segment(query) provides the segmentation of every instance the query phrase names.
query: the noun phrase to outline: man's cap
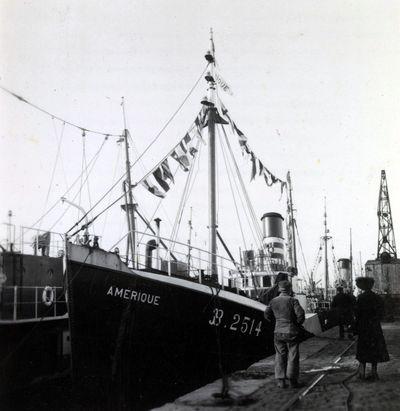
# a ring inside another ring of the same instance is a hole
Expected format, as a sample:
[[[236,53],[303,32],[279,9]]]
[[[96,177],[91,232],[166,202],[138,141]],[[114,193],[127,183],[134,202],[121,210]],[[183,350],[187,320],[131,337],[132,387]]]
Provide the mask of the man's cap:
[[[374,279],[371,277],[357,277],[356,279],[356,283],[357,287],[364,291],[367,290],[371,290],[374,284]]]
[[[289,291],[291,287],[291,283],[288,281],[280,281],[278,284],[278,289],[280,292]]]

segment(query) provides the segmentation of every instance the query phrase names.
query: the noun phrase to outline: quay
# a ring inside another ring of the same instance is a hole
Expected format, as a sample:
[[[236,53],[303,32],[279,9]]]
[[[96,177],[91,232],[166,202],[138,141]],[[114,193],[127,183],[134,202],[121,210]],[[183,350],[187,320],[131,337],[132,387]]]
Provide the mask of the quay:
[[[222,379],[218,380],[156,409],[158,411],[172,411],[243,410],[267,410],[271,411],[298,410],[400,410],[400,318],[394,322],[384,323],[382,325],[390,357],[390,362],[378,364],[379,381],[359,380],[357,373],[358,363],[355,358],[356,340],[338,339],[338,327],[333,328],[307,340],[300,345],[300,366],[301,370],[300,381],[305,385],[297,389],[282,389],[277,387],[274,377],[274,355],[268,357],[254,364],[247,369],[230,375],[228,379],[229,389],[228,394],[225,398],[221,398]],[[367,377],[370,370],[367,365]]]

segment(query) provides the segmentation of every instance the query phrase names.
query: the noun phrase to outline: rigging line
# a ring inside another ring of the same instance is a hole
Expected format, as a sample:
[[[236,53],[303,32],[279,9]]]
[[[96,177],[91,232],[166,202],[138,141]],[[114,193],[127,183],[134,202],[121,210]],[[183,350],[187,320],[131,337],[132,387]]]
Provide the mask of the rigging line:
[[[253,223],[258,235],[258,240],[261,246],[261,250],[265,248],[265,245],[263,243],[263,235],[256,216],[245,186],[236,161],[224,127],[222,127],[223,133],[224,133],[225,141],[228,147],[231,157],[233,163],[235,167],[236,172],[239,181],[249,210],[251,214],[253,219]],[[269,265],[267,265],[267,272],[272,275],[272,271]],[[265,257],[271,265],[271,257],[265,256]]]
[[[68,187],[67,174],[66,174],[64,162],[63,158],[62,151],[60,151],[60,156],[61,166],[63,174],[65,184],[65,188],[67,191]],[[58,141],[59,139],[59,137],[57,131],[56,125],[54,119],[52,119],[52,122],[55,134],[57,138]],[[62,136],[64,135],[65,125],[63,122]]]
[[[222,151],[229,182],[235,206],[236,212],[238,219],[242,236],[242,238],[245,248],[247,249],[246,241],[245,241],[242,227],[238,210],[230,177],[231,168],[228,169],[228,165],[225,150],[222,143],[222,139],[221,138],[219,138],[221,147],[221,151]],[[256,292],[257,298],[259,298],[258,291],[257,282],[253,272],[254,271],[250,269],[250,274],[252,279],[255,292]],[[219,137],[220,137],[220,133],[218,128],[218,133]]]
[[[243,230],[242,224],[239,213],[236,200],[235,193],[233,189],[232,182],[230,174],[232,171],[230,164],[227,161],[226,153],[222,143],[222,139],[220,139],[221,151],[222,152],[225,165],[227,171],[227,175],[229,184],[231,191],[238,220],[241,233],[244,246],[247,250],[247,246]],[[246,213],[242,198],[241,198],[235,181],[235,187],[242,205],[242,209],[244,210],[245,216],[249,223],[249,218]],[[252,234],[254,238],[254,233],[252,233]],[[218,130],[217,128],[218,132],[219,134],[219,128]],[[251,225],[249,225],[250,227],[251,229]]]
[[[54,163],[50,181],[46,197],[44,208],[44,213],[47,208],[49,198],[52,186],[59,157],[65,128],[65,124],[63,122],[63,125],[58,143],[56,155]],[[58,141],[57,133],[56,129],[54,129],[57,139]],[[39,231],[41,228],[41,222],[39,225]],[[54,121],[53,124],[54,126]]]
[[[162,197],[159,201],[157,206],[155,210],[152,215],[150,220],[146,218],[148,221],[152,221],[154,218],[154,217],[160,206],[162,206],[162,199],[163,201]],[[149,228],[150,227],[146,226],[145,230],[140,239],[138,243],[139,243],[144,239],[142,238],[146,235],[147,231]],[[174,178],[180,167],[178,164],[173,174]],[[197,156],[200,157],[201,147],[201,145]],[[195,179],[197,175],[198,169],[194,178]],[[193,187],[193,183],[191,187],[192,189]],[[172,228],[174,227],[171,223]],[[173,238],[173,236],[170,237]],[[191,193],[191,188],[190,191]],[[190,197],[190,192],[189,195]]]
[[[171,117],[165,124],[152,141],[146,148],[138,158],[135,162],[134,164],[138,162],[144,155],[148,150],[156,141],[163,132],[175,117],[186,102],[203,77],[210,63],[207,63],[207,64],[205,68],[188,93],[182,102],[175,111],[172,115]]]
[[[226,156],[226,154],[222,144],[222,139],[219,139],[223,156],[224,161],[227,172],[228,179],[234,203],[236,213],[239,225],[243,243],[247,250],[247,246],[243,230],[242,224],[239,213],[236,200],[234,191],[232,185],[231,178],[229,172]],[[219,129],[218,132],[219,134]]]
[[[202,145],[199,140],[197,147],[196,148],[198,151],[195,161],[193,164],[193,172],[197,161],[197,168],[195,173],[193,177],[193,173],[192,171],[192,176],[190,176],[190,182],[189,180],[188,188],[186,192],[186,196],[184,200],[182,209],[180,215],[178,226],[175,233],[174,234],[175,238],[173,237],[172,237],[175,242],[179,232],[179,230],[183,215],[184,208],[191,195],[193,189],[197,178],[200,167],[200,159],[202,147]]]
[[[255,240],[256,245],[260,240],[261,239],[257,238],[257,233],[254,232],[254,224],[251,217],[248,214],[247,208],[244,203],[240,192],[240,188],[238,187],[237,180],[233,179],[236,191],[240,201],[244,214],[249,226],[254,242]],[[233,176],[234,174],[231,164],[230,165],[229,160],[227,163],[229,167],[228,173],[230,172]],[[221,142],[221,146],[224,153],[225,153],[225,150]],[[244,241],[244,244],[247,250],[247,246],[245,242]]]
[[[147,172],[144,176],[140,178],[140,180],[136,182],[133,186],[137,186],[138,185],[154,172],[166,159],[170,157],[173,152],[178,148],[182,141],[182,139],[180,139],[178,143],[165,155],[163,157],[155,166],[153,166],[151,170]],[[192,124],[187,133],[191,133],[191,132],[196,126]],[[132,166],[136,164],[137,162],[141,161],[142,155],[138,157],[138,158]]]
[[[148,219],[142,211],[142,213],[149,223],[149,225],[152,220],[153,222],[154,217],[162,203],[163,199],[164,198],[160,198],[156,207],[150,219]],[[142,241],[144,236],[146,235],[147,231],[149,228],[150,227],[146,226],[144,232],[143,232],[141,237],[138,242],[139,245]],[[176,174],[177,173],[180,166],[178,163],[177,166],[173,174],[174,179]]]
[[[297,236],[299,242],[300,248],[302,255],[303,261],[305,266],[306,274],[310,283],[311,280],[311,277],[310,277],[308,268],[304,253],[304,252],[297,225],[297,222],[294,218],[294,225],[296,230]]]
[[[88,226],[94,222],[97,218],[113,206],[126,195],[125,194],[124,192],[123,194],[110,204],[93,218],[88,222],[87,226]],[[83,225],[70,235],[70,237],[72,237],[78,233],[84,228],[86,227],[86,224],[83,224]],[[58,222],[60,219],[57,221]]]
[[[178,212],[175,219],[171,239],[172,237],[172,252],[175,248],[175,242],[178,235],[181,221],[183,214],[183,213],[187,198],[187,194],[189,189],[193,173],[195,163],[194,161],[191,165],[189,172],[180,201],[179,207],[178,208]]]
[[[115,164],[113,173],[112,182],[114,181],[117,173],[118,166],[121,153],[121,147],[122,147],[119,143],[119,148],[117,154],[117,156]],[[104,220],[104,222],[101,236],[103,237],[105,229],[107,224],[108,216],[108,212],[106,212]]]
[[[1,85],[0,84],[0,89],[11,95],[16,98],[22,102],[51,117],[52,118],[76,128],[93,134],[101,135],[106,137],[111,136],[116,137],[120,137],[120,134],[115,134],[102,132],[93,130],[76,124],[66,120],[53,114],[42,108],[30,102],[23,97],[13,92]]]
[[[40,217],[35,223],[31,225],[31,227],[35,227],[41,221],[57,206],[60,200],[59,198],[50,208],[47,212]],[[109,137],[105,137],[103,141],[98,150],[89,162],[88,166],[92,165],[91,164],[99,154],[108,138]],[[79,180],[80,179],[80,175],[77,176],[77,177],[70,187],[65,191],[61,197],[65,196],[69,193]]]
[[[237,176],[239,181],[250,213],[252,217],[254,226],[256,230],[257,234],[259,238],[258,240],[262,245],[262,241],[263,235],[252,205],[245,186],[238,166],[236,161],[224,127],[222,127],[222,128],[227,146],[231,156],[232,162],[234,164]]]
[[[81,203],[81,196],[83,185],[82,183],[84,174],[84,167],[85,147],[85,133],[83,130],[82,135],[82,149],[81,168],[81,176],[80,181],[79,196],[78,203],[79,207],[77,210],[77,219],[79,219],[79,217],[81,210],[80,211]]]
[[[198,157],[196,173],[195,173],[190,189],[189,187],[188,200],[190,197],[196,180],[200,169],[200,160],[201,152],[203,145],[201,144],[199,144]]]
[[[78,191],[73,198],[72,201],[76,201],[75,200],[80,193],[82,188],[82,184],[85,184],[90,175],[93,170],[98,159],[99,158],[100,150],[96,153],[96,156],[92,159],[94,160],[91,165],[91,169],[89,170],[85,179],[81,185],[80,189]],[[57,220],[51,227],[49,230],[50,231],[52,230],[65,215],[70,208],[72,204],[68,204],[68,205],[62,214]],[[76,180],[77,181],[79,178]]]
[[[86,171],[86,183],[88,194],[89,206],[91,209],[92,205],[90,190],[89,177],[87,164],[86,151],[86,147],[84,144],[84,151],[83,156],[85,168],[84,170]],[[94,231],[94,226],[93,229]]]
[[[196,161],[193,161],[190,168],[189,172],[181,198],[178,210],[178,212],[175,219],[173,230],[172,239],[173,243],[172,250],[174,250],[175,246],[175,242],[178,235],[179,230],[181,221],[182,219],[184,209],[187,199],[187,193],[188,193],[192,178],[193,174],[193,172]],[[200,142],[201,141],[198,141],[196,148],[198,154],[198,150]],[[195,160],[197,160],[199,156],[196,156]]]
[[[157,140],[163,132],[175,117],[186,102],[202,78],[208,67],[210,63],[208,63],[198,79],[197,80],[194,85],[186,96],[183,101],[176,110],[168,121],[164,125],[153,140],[149,144],[140,156],[131,164],[130,169],[132,169],[150,148]],[[117,184],[122,181],[122,179],[127,175],[126,171],[114,184],[101,198],[97,201],[89,212],[97,206],[104,198],[108,193],[112,191]],[[85,217],[84,215],[80,220],[75,223],[68,231],[70,231],[80,224],[80,223]],[[121,195],[120,198],[121,198],[125,195]]]
[[[225,130],[223,129],[225,136],[225,140],[226,142],[231,155],[232,161],[234,163],[237,175],[242,188],[243,193],[250,213],[252,217],[254,226],[257,232],[259,239],[258,241],[262,244],[262,239],[263,237],[262,232],[260,227],[252,205],[249,197],[244,183],[238,166],[234,156],[233,153],[232,149],[226,134]]]
[[[165,215],[167,220],[171,227],[171,229],[173,225],[171,221],[163,204],[162,199],[160,199],[159,204],[157,207],[157,211],[160,206],[164,212]],[[136,145],[131,136],[129,132],[128,137],[128,139],[131,141],[132,147],[137,153],[138,157],[139,155],[139,150],[138,150]],[[144,173],[146,173],[146,168],[145,168],[143,160],[141,159],[139,162],[140,165]],[[178,169],[178,167],[173,175],[175,178],[175,173],[176,173]],[[154,218],[154,213],[153,216],[151,220],[150,221]]]

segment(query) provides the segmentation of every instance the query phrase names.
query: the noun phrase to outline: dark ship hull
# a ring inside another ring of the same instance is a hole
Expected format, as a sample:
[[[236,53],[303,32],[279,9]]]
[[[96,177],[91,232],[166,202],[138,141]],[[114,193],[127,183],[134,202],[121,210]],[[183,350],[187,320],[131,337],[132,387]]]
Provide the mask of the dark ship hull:
[[[69,358],[70,348],[67,311],[63,287],[62,258],[56,258],[45,256],[28,255],[15,252],[1,252],[0,259],[3,282],[0,288],[0,396],[16,391],[38,379],[66,369],[69,365]],[[49,290],[49,301],[45,304],[42,298],[45,287]]]
[[[117,256],[98,250],[87,250],[88,255],[77,260],[70,259],[68,265],[68,284],[73,366],[73,374],[76,385],[81,388],[92,405],[94,400],[106,408],[121,406],[149,407],[161,404],[221,376],[221,371],[226,373],[245,368],[274,351],[272,329],[263,320],[264,305],[238,294],[188,280],[157,273],[130,270],[122,265]]]

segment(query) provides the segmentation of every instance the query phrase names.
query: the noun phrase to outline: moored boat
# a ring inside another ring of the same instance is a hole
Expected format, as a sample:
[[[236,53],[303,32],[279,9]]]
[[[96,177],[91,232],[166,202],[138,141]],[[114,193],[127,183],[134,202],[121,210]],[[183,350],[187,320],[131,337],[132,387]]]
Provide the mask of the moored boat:
[[[242,153],[248,156],[252,164],[252,179],[262,175],[268,185],[279,184],[283,193],[287,183],[275,177],[263,164],[250,148],[247,139],[233,121],[218,95],[217,88],[230,89],[216,70],[214,45],[211,37],[211,49],[206,53],[208,94],[202,101],[202,108],[185,137],[138,183],[132,185],[128,146],[129,132],[125,129],[123,134],[126,150],[126,168],[123,197],[128,227],[126,256],[120,255],[119,249],[103,250],[99,244],[87,245],[76,245],[67,240],[66,269],[72,347],[72,368],[74,381],[91,404],[108,408],[127,407],[145,408],[158,405],[220,376],[245,367],[273,352],[273,326],[263,320],[265,305],[259,301],[262,292],[273,285],[278,272],[285,271],[289,278],[296,274],[285,261],[285,245],[279,230],[270,236],[262,232],[259,222],[255,221],[255,231],[260,241],[257,250],[247,250],[240,262],[235,258],[218,230],[216,202],[216,135],[230,147],[224,127],[228,126],[238,138]],[[140,185],[155,196],[163,198],[175,179],[167,160],[173,159],[190,176],[206,128],[208,129],[209,197],[209,247],[207,251],[194,247],[190,237],[187,243],[161,237],[158,223],[155,231],[143,217],[133,199],[132,189]],[[137,217],[145,222],[146,231],[138,231]],[[279,221],[284,219],[274,212],[263,216]],[[306,327],[314,326],[315,316],[309,316]],[[87,229],[91,222],[86,222],[82,228]],[[238,176],[244,192],[246,187]]]

